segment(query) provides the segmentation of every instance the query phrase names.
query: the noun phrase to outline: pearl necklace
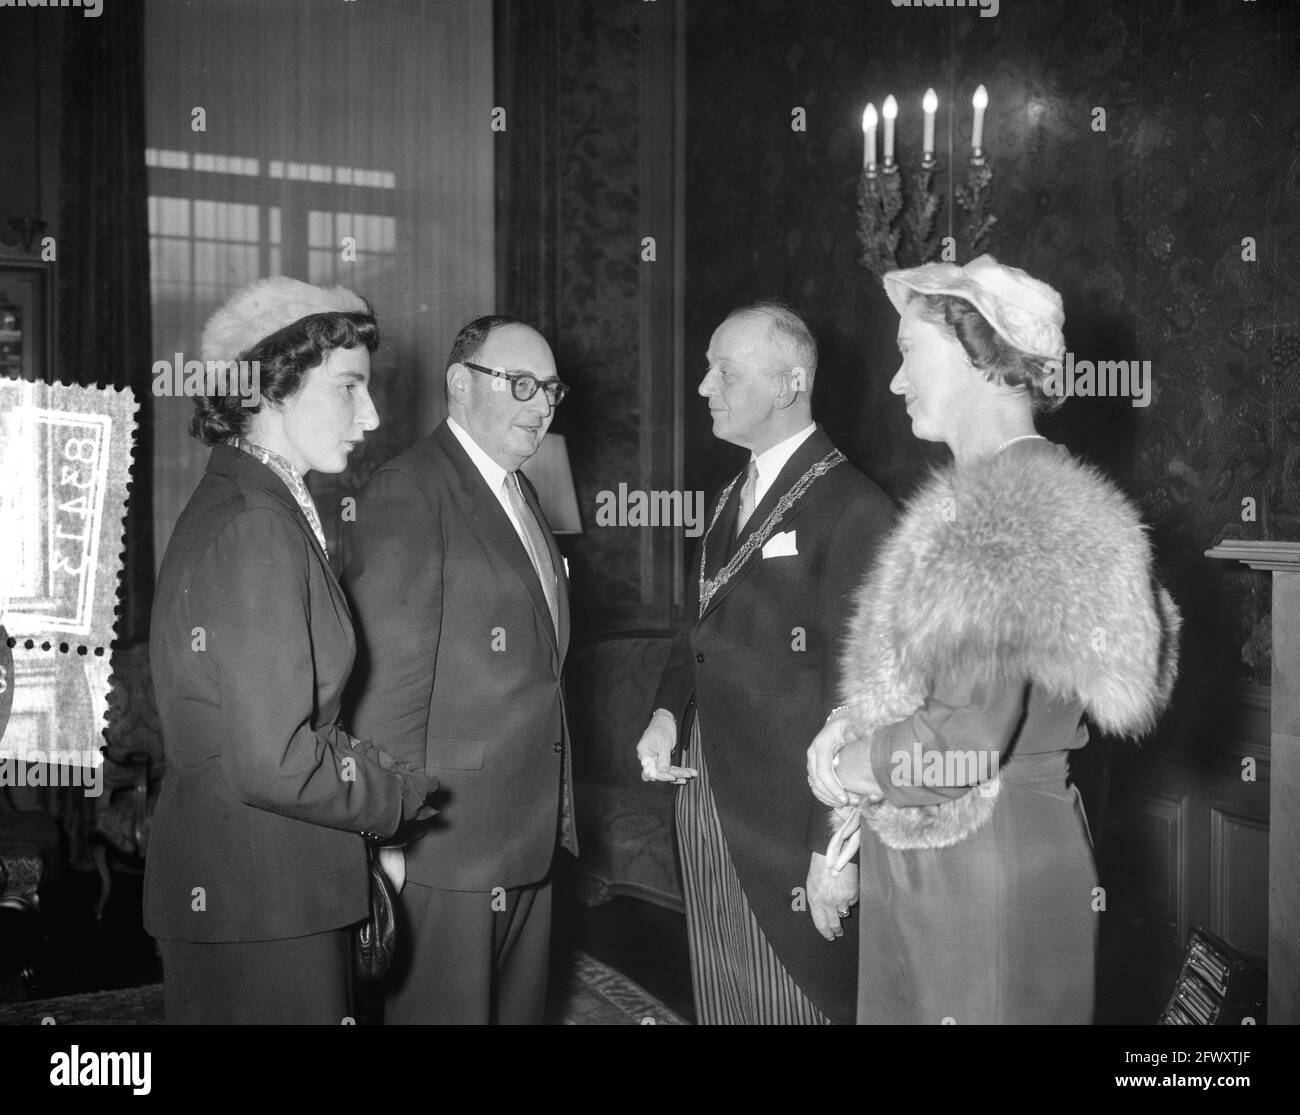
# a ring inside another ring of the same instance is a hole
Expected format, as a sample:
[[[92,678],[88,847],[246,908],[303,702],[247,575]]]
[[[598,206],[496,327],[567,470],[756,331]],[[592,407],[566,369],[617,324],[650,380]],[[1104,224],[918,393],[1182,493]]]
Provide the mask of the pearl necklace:
[[[1042,440],[1048,440],[1042,435],[1032,434],[1034,435],[1021,435],[1008,440],[1000,445],[994,450],[992,455],[996,456],[1010,446],[1020,441],[1037,439]]]

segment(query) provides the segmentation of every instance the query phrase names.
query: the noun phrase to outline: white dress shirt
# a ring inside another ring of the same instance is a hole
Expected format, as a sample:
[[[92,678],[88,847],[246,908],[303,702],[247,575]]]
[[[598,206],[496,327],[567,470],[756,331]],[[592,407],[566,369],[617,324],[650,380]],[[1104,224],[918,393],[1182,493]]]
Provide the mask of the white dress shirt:
[[[752,458],[757,466],[757,478],[755,486],[755,508],[760,504],[781,471],[799,447],[817,429],[814,421],[797,433]]]
[[[524,546],[526,552],[531,552],[525,529],[518,519],[504,489],[505,483],[518,483],[506,470],[493,460],[453,418],[447,417],[448,427],[463,447],[500,504]]]

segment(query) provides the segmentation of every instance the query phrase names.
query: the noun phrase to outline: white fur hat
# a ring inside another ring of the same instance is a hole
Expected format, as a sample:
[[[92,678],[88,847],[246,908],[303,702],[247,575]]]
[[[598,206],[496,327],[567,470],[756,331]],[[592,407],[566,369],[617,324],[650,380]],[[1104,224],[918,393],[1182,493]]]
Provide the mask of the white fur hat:
[[[910,269],[887,272],[883,277],[885,291],[901,316],[913,292],[932,295],[952,295],[972,303],[999,335],[1020,351],[1042,358],[1063,359],[1065,348],[1063,333],[1064,315],[1062,299],[1055,289],[1020,269],[999,263],[987,253],[961,267],[950,263],[931,263]]]
[[[239,290],[210,317],[202,333],[200,358],[205,361],[238,359],[258,342],[298,320],[318,313],[369,313],[369,307],[357,294],[343,287],[323,288],[287,277],[281,276],[259,280]]]

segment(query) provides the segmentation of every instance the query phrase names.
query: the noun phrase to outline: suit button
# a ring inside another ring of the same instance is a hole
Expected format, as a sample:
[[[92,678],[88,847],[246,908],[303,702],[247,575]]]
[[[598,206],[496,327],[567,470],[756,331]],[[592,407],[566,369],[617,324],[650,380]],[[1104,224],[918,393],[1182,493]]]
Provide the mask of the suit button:
[[[701,652],[697,652],[695,659],[697,663],[703,663],[705,660],[705,655]]]
[[[562,742],[557,741],[553,745],[553,751],[558,754],[562,752]]]

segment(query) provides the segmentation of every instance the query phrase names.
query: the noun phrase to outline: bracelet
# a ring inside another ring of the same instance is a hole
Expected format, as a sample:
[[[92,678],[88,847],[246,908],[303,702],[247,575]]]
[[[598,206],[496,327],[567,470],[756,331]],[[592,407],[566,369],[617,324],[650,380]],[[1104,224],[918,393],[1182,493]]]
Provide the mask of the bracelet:
[[[844,710],[858,704],[864,703],[865,698],[859,697],[833,708],[827,716],[825,723],[829,723],[831,719]]]

